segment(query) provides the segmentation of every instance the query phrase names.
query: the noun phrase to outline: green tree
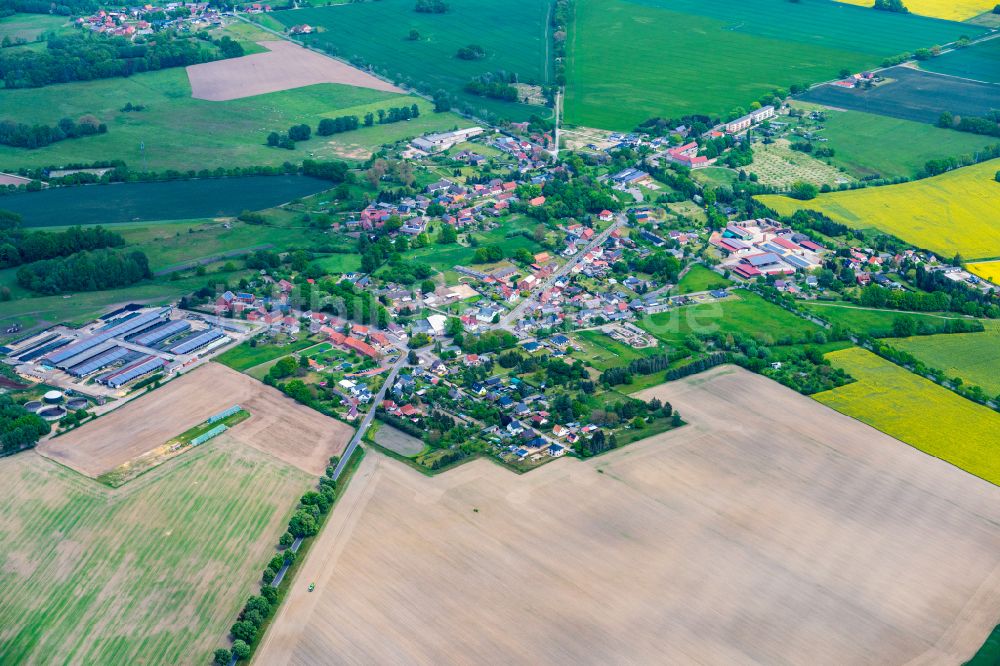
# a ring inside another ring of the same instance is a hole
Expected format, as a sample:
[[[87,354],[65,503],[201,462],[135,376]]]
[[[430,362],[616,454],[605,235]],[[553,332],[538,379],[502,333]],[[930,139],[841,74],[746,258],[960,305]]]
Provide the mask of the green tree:
[[[248,643],[243,640],[238,639],[233,643],[232,654],[238,660],[247,660],[251,655],[251,649]]]
[[[231,660],[232,656],[229,650],[222,648],[214,650],[213,659],[213,663],[217,666],[228,666]]]
[[[453,226],[448,224],[443,224],[437,239],[437,244],[453,244],[457,242],[457,232]]]

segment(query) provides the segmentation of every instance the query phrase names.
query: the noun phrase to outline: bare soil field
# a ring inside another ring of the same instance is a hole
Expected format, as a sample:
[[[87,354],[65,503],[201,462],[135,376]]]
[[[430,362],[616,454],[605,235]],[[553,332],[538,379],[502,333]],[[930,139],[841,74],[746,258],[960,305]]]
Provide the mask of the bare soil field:
[[[798,97],[802,100],[834,108],[859,111],[919,122],[936,123],[942,112],[947,111],[957,115],[985,116],[990,110],[1000,105],[1000,84],[975,81],[923,71],[904,66],[898,66],[880,72],[891,81],[868,90],[858,89],[848,89],[829,84],[816,87]]]
[[[37,447],[38,452],[88,476],[95,477],[115,469],[203,422],[210,416],[236,404],[243,406],[252,416],[238,425],[220,437],[235,440],[262,451],[311,474],[322,475],[330,456],[341,453],[353,433],[351,427],[295,402],[278,391],[220,364],[209,363],[69,434],[44,442]]]
[[[520,477],[480,460],[431,479],[370,451],[311,552],[256,658],[261,664],[382,663],[442,664],[449,663],[880,664],[960,664],[978,649],[1000,615],[1000,489],[765,379],[728,366],[639,394],[670,400],[691,425],[588,461],[562,460]]]
[[[399,88],[347,64],[283,40],[258,42],[269,52],[189,66],[186,68],[194,98],[212,101],[226,101],[322,83],[343,84],[389,92],[404,93]]]

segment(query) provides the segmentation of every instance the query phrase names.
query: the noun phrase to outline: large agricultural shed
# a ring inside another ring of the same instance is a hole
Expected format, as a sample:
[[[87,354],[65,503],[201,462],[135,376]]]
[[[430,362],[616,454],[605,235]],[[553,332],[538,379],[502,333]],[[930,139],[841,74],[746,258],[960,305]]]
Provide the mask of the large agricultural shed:
[[[300,585],[290,592],[256,656],[262,664],[319,664],[334,654],[345,663],[389,663],[404,655],[412,663],[505,663],[811,664],[959,664],[974,654],[1000,616],[1000,489],[933,458],[762,377],[730,366],[639,393],[671,401],[690,425],[589,461],[563,460],[521,477],[481,460],[431,479],[370,451],[298,576],[317,584],[312,594]]]

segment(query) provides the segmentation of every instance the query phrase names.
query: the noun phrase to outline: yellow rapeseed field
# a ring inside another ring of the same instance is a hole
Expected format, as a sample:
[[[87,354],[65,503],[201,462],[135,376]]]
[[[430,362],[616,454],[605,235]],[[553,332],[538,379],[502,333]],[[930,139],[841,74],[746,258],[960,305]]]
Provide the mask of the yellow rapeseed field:
[[[995,284],[1000,284],[1000,261],[991,262],[971,263],[965,266],[970,272],[978,276]]]
[[[844,370],[858,380],[854,383],[814,395],[814,399],[844,414],[855,418],[928,454],[939,458],[995,484],[1000,486],[1000,414],[963,398],[872,353],[856,347],[826,354],[833,365]]]
[[[948,258],[959,252],[966,259],[1000,257],[1000,185],[994,177],[1000,166],[1000,158],[983,163],[951,171],[936,177],[895,185],[821,194],[811,201],[801,201],[778,195],[761,195],[757,199],[782,215],[789,215],[800,209],[816,210],[852,228],[876,228]]]
[[[995,0],[904,0],[904,4],[912,13],[956,21],[963,21],[991,10],[995,4]],[[873,6],[873,0],[839,0],[849,4],[869,7]]]

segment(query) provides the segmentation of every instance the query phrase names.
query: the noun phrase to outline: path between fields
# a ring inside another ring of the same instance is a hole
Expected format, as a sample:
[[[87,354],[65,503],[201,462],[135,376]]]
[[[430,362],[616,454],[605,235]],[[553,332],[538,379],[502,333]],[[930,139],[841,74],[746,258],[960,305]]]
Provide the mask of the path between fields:
[[[287,595],[255,655],[255,663],[271,665],[288,664],[295,646],[299,644],[325,588],[334,572],[336,563],[350,539],[350,535],[375,491],[383,457],[370,449],[337,504],[326,526],[321,530],[296,576],[298,583],[289,589]],[[314,582],[317,591],[310,593],[307,586]]]
[[[236,249],[203,257],[179,264],[173,265],[167,268],[154,272],[154,276],[162,276],[203,265],[207,265],[223,259],[232,258],[246,255],[258,250],[263,250],[270,249],[275,246],[271,243],[265,243],[252,246],[246,248]]]

